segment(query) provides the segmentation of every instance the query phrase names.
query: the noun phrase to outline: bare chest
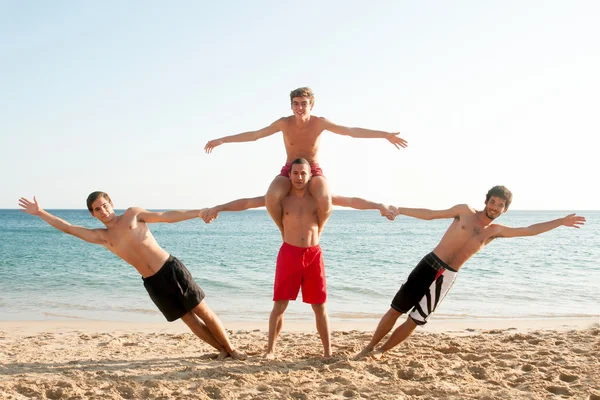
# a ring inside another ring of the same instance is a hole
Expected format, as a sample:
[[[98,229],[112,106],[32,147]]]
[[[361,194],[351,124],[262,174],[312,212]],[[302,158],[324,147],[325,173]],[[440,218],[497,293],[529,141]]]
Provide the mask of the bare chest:
[[[317,206],[315,201],[311,196],[307,196],[303,198],[296,198],[291,196],[285,198],[282,202],[282,206],[283,214],[284,218],[290,219],[303,220],[312,220],[316,221],[317,211]]]
[[[289,126],[282,131],[286,146],[305,149],[311,149],[317,147],[319,143],[321,134],[323,131],[316,126],[311,126],[303,128],[299,128],[294,126]]]
[[[108,232],[108,246],[114,251],[119,251],[119,250],[133,247],[143,242],[149,236],[149,230],[146,224],[138,222],[136,219],[130,219],[128,220],[123,220],[119,221],[118,225],[112,228]]]
[[[491,234],[491,230],[487,227],[482,227],[481,225],[462,221],[456,221],[455,224],[449,232],[464,248],[479,249],[489,243]]]

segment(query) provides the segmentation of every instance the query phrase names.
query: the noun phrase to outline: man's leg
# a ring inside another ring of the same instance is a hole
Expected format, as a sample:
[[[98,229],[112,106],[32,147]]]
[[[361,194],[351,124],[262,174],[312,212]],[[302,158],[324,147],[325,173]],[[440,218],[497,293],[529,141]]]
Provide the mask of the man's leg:
[[[272,182],[265,196],[265,202],[267,210],[275,223],[283,234],[282,213],[282,208],[281,203],[283,199],[291,189],[291,183],[289,177],[277,176]]]
[[[265,355],[267,359],[274,359],[274,355],[275,345],[283,326],[283,316],[286,309],[290,301],[286,300],[284,301],[275,301],[272,311],[270,315],[269,322],[268,345],[266,355]]]
[[[227,352],[224,348],[215,338],[208,329],[204,323],[192,312],[189,312],[180,318],[190,329],[195,335],[216,349],[221,353],[225,352],[227,356]]]
[[[319,228],[319,232],[321,232],[326,222],[330,217],[332,209],[332,198],[326,178],[322,176],[313,176],[309,184],[309,190],[311,194],[315,199],[318,208],[317,212]]]
[[[232,358],[244,360],[247,356],[244,354],[239,352],[232,347],[220,320],[204,301],[201,302],[191,311],[200,318],[204,323],[207,329],[212,336],[227,352]]]
[[[369,344],[355,357],[359,358],[363,357],[370,352],[374,350],[374,348],[391,330],[394,326],[397,320],[402,314],[394,309],[390,308],[387,313],[383,316],[378,325]]]
[[[417,326],[417,325],[412,318],[408,317],[405,322],[400,325],[392,334],[384,344],[375,352],[374,357],[379,359],[383,353],[391,349],[401,343],[406,339],[413,333]]]
[[[327,358],[331,357],[332,353],[331,346],[331,339],[330,334],[329,321],[325,306],[325,304],[311,304],[312,308],[315,314],[316,322],[316,327],[321,339],[323,346],[323,356]]]

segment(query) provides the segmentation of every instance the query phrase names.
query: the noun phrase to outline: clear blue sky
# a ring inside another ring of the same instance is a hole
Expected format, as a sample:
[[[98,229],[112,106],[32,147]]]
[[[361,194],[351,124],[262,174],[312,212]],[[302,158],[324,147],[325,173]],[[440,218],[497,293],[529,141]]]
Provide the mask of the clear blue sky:
[[[84,208],[87,195],[96,189],[110,192],[117,209],[135,205],[150,208],[199,208],[238,198],[263,194],[286,159],[280,133],[257,142],[219,146],[210,156],[202,151],[207,140],[264,127],[289,112],[289,91],[299,86],[311,86],[317,95],[313,115],[326,117],[338,124],[401,132],[410,147],[398,151],[385,140],[352,139],[324,132],[320,158],[333,192],[406,206],[445,208],[461,202],[480,208],[489,187],[502,183],[514,191],[513,209],[599,209],[598,148],[600,97],[600,3],[595,1],[497,1],[493,2],[321,1],[276,1],[223,1],[0,2],[0,208],[16,208],[18,197],[36,195],[44,208]]]

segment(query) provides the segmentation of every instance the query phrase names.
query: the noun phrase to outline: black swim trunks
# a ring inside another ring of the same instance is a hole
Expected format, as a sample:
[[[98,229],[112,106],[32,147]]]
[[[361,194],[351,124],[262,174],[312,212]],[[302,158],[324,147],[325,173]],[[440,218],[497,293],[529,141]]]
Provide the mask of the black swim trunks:
[[[406,281],[401,287],[395,296],[390,306],[401,313],[406,313],[413,309],[409,316],[418,325],[424,325],[429,317],[441,302],[454,283],[457,273],[432,252],[426,255],[412,271]]]
[[[169,322],[177,320],[201,303],[205,296],[202,290],[194,281],[191,274],[181,261],[170,255],[168,259],[158,272],[151,276],[143,279],[144,285],[150,297]]]

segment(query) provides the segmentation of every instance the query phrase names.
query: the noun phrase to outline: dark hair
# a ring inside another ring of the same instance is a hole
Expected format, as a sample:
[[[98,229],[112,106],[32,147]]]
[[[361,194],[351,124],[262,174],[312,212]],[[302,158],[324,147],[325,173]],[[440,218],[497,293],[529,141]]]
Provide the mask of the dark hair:
[[[290,172],[292,167],[292,166],[296,164],[307,165],[308,165],[310,169],[310,164],[306,159],[302,158],[296,158],[290,165]]]
[[[109,202],[112,204],[112,201],[110,197],[107,193],[100,191],[95,191],[90,194],[87,199],[86,204],[87,202],[87,207],[90,212],[92,212],[92,206],[93,202],[97,200],[99,198],[104,198]]]
[[[486,197],[486,204],[492,196],[494,197],[498,197],[504,199],[506,203],[505,208],[506,209],[508,209],[512,201],[512,193],[509,189],[504,186],[500,185],[496,186],[495,186],[488,191]]]
[[[293,101],[293,98],[298,97],[305,97],[309,98],[311,106],[312,105],[314,105],[314,94],[312,90],[308,87],[302,87],[291,91],[290,96],[290,101]]]

